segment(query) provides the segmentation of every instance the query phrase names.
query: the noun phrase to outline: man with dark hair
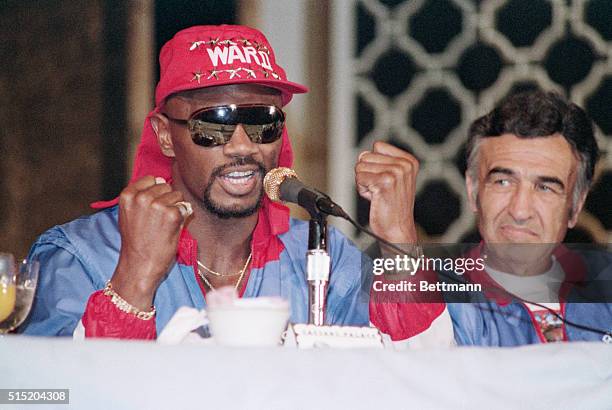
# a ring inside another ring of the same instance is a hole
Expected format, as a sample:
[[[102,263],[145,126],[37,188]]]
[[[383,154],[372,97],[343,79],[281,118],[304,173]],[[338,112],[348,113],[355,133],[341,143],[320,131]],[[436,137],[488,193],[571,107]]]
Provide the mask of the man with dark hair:
[[[478,155],[481,144],[484,139],[490,137],[498,137],[504,134],[513,134],[520,138],[535,138],[559,134],[565,139],[578,159],[576,181],[573,192],[571,214],[577,213],[579,203],[584,201],[592,182],[596,163],[599,155],[599,151],[593,132],[591,121],[583,110],[575,104],[566,102],[559,96],[553,93],[546,93],[537,91],[514,95],[499,107],[474,122],[469,130],[468,149],[468,171],[466,176],[472,183],[472,194],[477,195],[478,177]]]
[[[478,218],[478,226],[483,242],[466,256],[484,259],[484,269],[471,271],[455,279],[485,285],[482,293],[472,294],[462,303],[444,293],[413,299],[417,301],[429,300],[435,303],[386,303],[372,298],[370,312],[372,322],[396,341],[403,340],[413,345],[428,344],[459,344],[505,346],[567,340],[611,340],[609,333],[612,329],[612,305],[604,298],[591,299],[594,303],[580,303],[574,291],[583,285],[597,286],[611,277],[612,261],[609,254],[600,254],[593,258],[585,257],[560,245],[568,229],[575,226],[593,179],[595,165],[599,152],[590,120],[582,109],[552,93],[530,91],[509,96],[495,109],[472,124],[469,133],[466,184],[469,205]],[[432,272],[419,272],[424,277]]]
[[[156,89],[156,108],[147,116],[131,182],[116,200],[93,204],[105,210],[49,230],[36,241],[29,256],[41,262],[39,286],[31,315],[22,331],[42,335],[70,335],[83,328],[86,337],[155,338],[181,306],[205,308],[207,292],[222,286],[232,286],[241,297],[280,296],[291,302],[291,322],[304,323],[309,319],[308,288],[305,275],[308,223],[289,218],[289,209],[263,196],[263,176],[277,166],[291,167],[292,153],[282,109],[296,93],[306,93],[306,87],[288,81],[283,69],[277,64],[273,50],[262,32],[243,26],[196,26],[179,32],[160,51],[160,80]],[[331,259],[331,271],[327,299],[327,322],[331,324],[368,325],[368,295],[362,295],[360,284],[361,252],[340,233],[330,228],[328,242]],[[411,240],[398,234],[408,222],[403,215],[390,216],[385,207],[405,200],[390,185],[385,170],[403,161],[404,153],[382,144],[377,156],[388,161],[362,177],[362,189],[371,194],[373,229],[390,240]]]

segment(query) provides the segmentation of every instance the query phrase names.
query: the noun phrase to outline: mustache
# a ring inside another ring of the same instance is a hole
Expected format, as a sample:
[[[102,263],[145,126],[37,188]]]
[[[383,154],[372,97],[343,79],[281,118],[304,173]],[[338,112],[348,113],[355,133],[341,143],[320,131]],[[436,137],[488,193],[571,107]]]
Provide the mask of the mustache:
[[[221,176],[221,175],[226,169],[239,166],[250,165],[255,165],[257,168],[256,172],[263,176],[267,171],[263,163],[260,162],[251,157],[240,157],[227,164],[222,165],[214,168],[211,174],[211,179]]]

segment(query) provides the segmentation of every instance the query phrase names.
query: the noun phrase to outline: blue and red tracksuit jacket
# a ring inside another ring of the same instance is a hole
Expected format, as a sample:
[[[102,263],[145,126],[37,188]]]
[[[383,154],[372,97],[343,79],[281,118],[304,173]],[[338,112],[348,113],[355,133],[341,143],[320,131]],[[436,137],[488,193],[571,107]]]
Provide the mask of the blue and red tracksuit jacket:
[[[157,311],[155,320],[144,321],[117,309],[101,291],[114,272],[118,260],[121,240],[118,228],[118,198],[91,204],[95,208],[107,208],[100,212],[51,229],[38,238],[30,252],[29,259],[38,259],[41,263],[39,282],[31,315],[21,330],[26,334],[49,335],[72,335],[81,319],[87,337],[106,337],[152,339],[162,330],[180,306],[200,308],[206,308],[205,290],[196,277],[198,247],[207,244],[197,244],[185,227],[181,233],[177,250],[176,261],[157,290],[154,301]],[[308,287],[305,277],[305,257],[308,240],[308,223],[290,219],[288,208],[264,197],[251,243],[252,258],[250,271],[239,294],[244,297],[280,296],[289,300],[292,309],[290,320],[295,323],[308,322]],[[329,229],[328,248],[331,258],[331,270],[327,301],[327,323],[341,325],[367,325],[369,293],[361,291],[361,266],[363,255],[349,240],[336,230]],[[173,158],[166,157],[161,151],[149,118],[160,110],[156,108],[145,120],[143,131],[134,163],[132,182],[146,175],[160,176],[171,183]],[[293,154],[286,128],[283,133],[277,166],[292,167]]]
[[[470,282],[482,284],[487,291],[472,293],[469,298],[452,296],[443,292],[433,296],[418,294],[415,302],[381,301],[372,296],[370,303],[370,320],[378,328],[397,342],[405,342],[425,336],[426,344],[435,344],[440,341],[429,337],[428,333],[439,340],[449,336],[456,345],[491,346],[517,346],[545,342],[532,313],[525,303],[509,297],[507,293],[498,291],[498,285],[483,271],[466,272]],[[602,341],[612,344],[612,255],[608,252],[599,251],[573,252],[561,245],[554,253],[566,275],[560,290],[561,314],[566,320],[580,326],[563,325],[564,341]],[[433,272],[420,272],[429,282],[446,280]],[[479,256],[481,246],[467,255],[474,258]],[[588,327],[611,333],[606,335],[583,328]],[[453,272],[445,272],[452,277]],[[449,320],[441,320],[446,316]]]
[[[121,241],[118,228],[118,206],[94,214],[51,229],[38,238],[31,250],[30,259],[38,259],[41,264],[38,287],[32,312],[22,329],[23,333],[37,335],[72,335],[82,316],[86,330],[90,330],[89,335],[145,338],[152,338],[162,330],[179,307],[186,306],[202,309],[206,307],[205,293],[195,274],[197,245],[185,229],[181,235],[176,261],[157,290],[154,301],[157,311],[155,320],[145,322],[118,311],[110,312],[104,310],[116,309],[99,291],[112,276],[118,260]],[[253,256],[250,273],[241,292],[243,297],[280,296],[290,301],[292,323],[304,323],[308,321],[308,289],[305,270],[305,256],[307,249],[308,223],[291,218],[287,231],[276,236],[270,233],[271,225],[262,211],[252,239]],[[327,323],[341,325],[368,325],[368,291],[362,292],[360,281],[362,254],[351,242],[333,227],[329,232],[329,250],[332,261],[327,306]],[[100,326],[115,327],[114,331],[96,331]],[[156,329],[143,330],[142,325],[151,327],[154,322]],[[117,321],[116,325],[92,322]],[[128,326],[142,329],[124,329]]]

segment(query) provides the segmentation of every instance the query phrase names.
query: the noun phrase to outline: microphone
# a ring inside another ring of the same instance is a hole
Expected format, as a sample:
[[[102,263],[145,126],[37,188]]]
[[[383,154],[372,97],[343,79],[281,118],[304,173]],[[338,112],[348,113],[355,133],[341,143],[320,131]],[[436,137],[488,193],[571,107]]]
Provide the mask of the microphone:
[[[313,216],[319,213],[350,219],[350,218],[340,206],[335,203],[325,194],[307,186],[300,181],[294,170],[284,167],[278,167],[269,171],[264,178],[264,189],[269,198],[273,201],[284,201],[298,204],[304,208]]]

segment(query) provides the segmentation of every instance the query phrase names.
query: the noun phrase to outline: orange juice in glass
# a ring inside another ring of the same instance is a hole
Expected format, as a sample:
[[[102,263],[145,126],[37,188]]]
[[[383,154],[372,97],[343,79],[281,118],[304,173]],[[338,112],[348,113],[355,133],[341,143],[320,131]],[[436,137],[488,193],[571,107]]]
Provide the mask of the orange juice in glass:
[[[0,253],[0,335],[13,331],[26,319],[30,311],[32,305],[38,278],[39,263],[36,261],[29,261],[25,260],[15,265],[13,256],[6,253]]]
[[[13,254],[8,253],[0,253],[0,322],[4,321],[7,317],[11,315],[15,305],[16,298],[15,279],[15,267]]]
[[[0,322],[4,321],[13,311],[15,305],[16,297],[16,288],[14,283],[9,284],[5,284],[0,282]]]

